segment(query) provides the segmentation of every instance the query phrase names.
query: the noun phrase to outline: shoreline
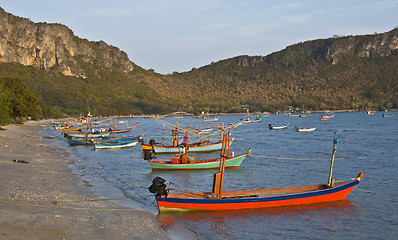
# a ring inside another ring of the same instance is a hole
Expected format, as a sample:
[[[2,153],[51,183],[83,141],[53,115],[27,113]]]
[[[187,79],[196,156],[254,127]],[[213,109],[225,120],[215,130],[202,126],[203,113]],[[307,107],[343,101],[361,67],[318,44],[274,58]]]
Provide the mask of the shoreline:
[[[175,113],[170,113],[168,114],[150,114],[144,115],[146,114],[136,115],[122,115],[100,116],[91,116],[90,118],[94,119],[115,118],[146,118],[165,117],[165,116],[169,117],[173,117]],[[361,112],[365,112],[365,110],[311,110],[307,113],[342,113]],[[222,113],[212,113],[204,114],[204,116],[213,116],[234,115],[246,115],[248,114],[243,112],[241,113],[224,113],[220,112]],[[78,117],[69,116],[71,117],[55,119],[57,118],[52,119],[42,120],[43,121],[59,120],[72,118],[76,118]],[[200,114],[198,115],[191,114],[187,113],[189,115],[182,115],[186,117],[201,116]],[[283,115],[289,113],[287,112],[282,112],[280,113],[270,113],[272,114],[279,115]],[[261,112],[250,112],[251,115],[262,114]],[[394,111],[398,111],[398,109],[387,109],[387,110],[392,112]],[[376,110],[376,112],[383,112],[385,111],[380,110]]]
[[[41,129],[40,122],[30,121],[20,125],[8,125],[1,128],[5,129],[0,132],[0,179],[1,183],[0,188],[0,235],[2,239],[135,239],[169,239],[166,232],[160,226],[155,216],[146,210],[127,209],[114,203],[106,201],[76,202],[85,199],[97,199],[98,196],[81,186],[78,178],[67,165],[69,155],[61,149],[53,147],[45,143],[45,139],[37,133]],[[71,202],[66,202],[61,200],[71,200]],[[57,199],[61,201],[56,204]]]

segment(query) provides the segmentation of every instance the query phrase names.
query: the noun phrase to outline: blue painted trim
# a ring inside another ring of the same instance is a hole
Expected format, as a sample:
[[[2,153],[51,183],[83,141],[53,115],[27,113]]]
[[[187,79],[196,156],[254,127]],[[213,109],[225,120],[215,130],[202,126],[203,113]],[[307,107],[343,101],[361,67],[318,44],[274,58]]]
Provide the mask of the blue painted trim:
[[[346,189],[355,186],[360,182],[358,180],[354,180],[354,181],[338,187],[332,188],[328,188],[324,190],[317,191],[298,194],[288,195],[277,196],[273,197],[259,198],[247,198],[225,199],[194,199],[172,198],[157,198],[157,201],[164,202],[186,203],[189,204],[227,204],[238,203],[261,202],[267,202],[294,199],[326,195],[337,192],[342,191]]]

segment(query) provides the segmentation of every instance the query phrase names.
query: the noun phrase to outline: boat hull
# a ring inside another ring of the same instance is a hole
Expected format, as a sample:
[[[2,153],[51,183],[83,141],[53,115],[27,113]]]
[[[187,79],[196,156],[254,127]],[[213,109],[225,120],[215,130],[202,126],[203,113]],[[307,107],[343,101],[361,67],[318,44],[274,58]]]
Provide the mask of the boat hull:
[[[189,152],[209,152],[214,151],[221,150],[222,146],[221,142],[217,143],[211,143],[203,145],[197,146],[189,146],[188,151]],[[162,146],[158,146],[154,145],[153,147],[156,154],[157,153],[179,153],[183,151],[183,147]],[[152,145],[142,144],[143,151],[148,150],[152,150]],[[229,146],[233,143],[233,139],[229,142]]]
[[[317,129],[315,128],[304,128],[300,129],[296,128],[296,132],[311,132],[315,130]]]
[[[136,145],[137,145],[138,141],[130,141],[132,142],[115,143],[99,143],[94,144],[94,149],[118,149],[123,148],[132,147]]]
[[[320,119],[320,121],[328,121],[333,117],[322,116],[318,119]]]
[[[198,161],[194,161],[193,163],[189,163],[189,160],[186,160],[186,163],[172,163],[172,161],[163,161],[150,160],[149,163],[152,169],[155,170],[197,170],[214,169],[218,169],[220,166],[220,160],[219,158],[217,159],[206,160]],[[237,168],[250,153],[250,151],[247,152],[249,153],[244,154],[231,158],[225,160],[225,168]]]
[[[289,128],[287,127],[289,126],[285,126],[273,127],[272,126],[268,128],[271,130],[281,130]]]
[[[91,133],[87,134],[81,133],[70,133],[66,134],[70,137],[75,138],[86,138],[86,137],[90,139],[93,138],[104,138],[109,136],[109,133],[92,134]]]
[[[139,136],[137,137],[124,137],[113,139],[112,139],[108,141],[95,142],[94,147],[94,149],[117,149],[131,147],[137,145],[139,140],[141,137]]]
[[[160,213],[161,212],[180,211],[192,211],[205,210],[209,211],[228,210],[248,209],[274,207],[311,204],[334,201],[343,200],[347,197],[352,190],[359,182],[363,174],[361,176],[353,180],[344,182],[336,187],[309,191],[294,191],[290,192],[288,191],[282,194],[274,194],[268,197],[252,197],[257,194],[254,190],[251,197],[241,197],[216,199],[214,198],[196,198],[191,196],[190,198],[181,198],[175,197],[171,194],[165,198],[156,197]],[[274,189],[279,191],[284,189]],[[325,185],[317,185],[321,187]]]

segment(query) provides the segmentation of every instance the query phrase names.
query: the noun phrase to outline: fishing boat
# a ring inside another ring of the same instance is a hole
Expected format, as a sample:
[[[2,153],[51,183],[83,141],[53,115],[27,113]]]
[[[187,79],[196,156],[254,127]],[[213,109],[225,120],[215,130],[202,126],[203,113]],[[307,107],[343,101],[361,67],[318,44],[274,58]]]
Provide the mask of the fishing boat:
[[[80,145],[85,145],[90,146],[96,144],[94,143],[107,142],[118,142],[122,137],[113,138],[108,136],[109,137],[97,138],[73,138],[69,137],[68,136],[67,141],[71,146]]]
[[[125,133],[129,132],[132,128],[133,127],[126,127],[128,128],[120,129],[111,129],[113,128],[109,129],[110,134],[111,133],[115,133],[118,134]]]
[[[319,120],[320,118],[320,121],[328,121],[331,119],[323,116],[320,116]]]
[[[171,158],[172,159],[168,161],[152,160],[148,160],[152,170],[197,170],[212,169],[216,169],[219,167],[221,158],[210,159],[200,160],[188,157],[187,154],[177,154]],[[227,157],[225,161],[225,168],[237,168],[242,163],[245,158],[249,156],[251,152],[251,148],[249,148],[247,152],[243,154],[237,156],[231,157]]]
[[[331,114],[327,113],[320,116],[323,118],[332,118],[336,115],[333,113]]]
[[[139,135],[139,123],[138,121],[136,126],[128,127],[128,131],[129,131],[133,128],[131,127],[136,127],[137,131],[136,136],[132,137],[127,137],[121,136],[123,137],[117,137],[118,130],[116,127],[116,122],[114,122],[114,125],[112,130],[113,134],[113,138],[112,138],[107,141],[106,140],[100,141],[95,141],[94,144],[94,149],[118,149],[130,147],[137,145],[138,142],[143,140],[142,139],[143,135]],[[122,131],[119,132],[123,132],[123,128]]]
[[[224,150],[220,164],[220,171],[214,174],[213,179],[213,188],[211,192],[201,192],[193,193],[174,189],[169,189],[165,184],[166,180],[160,177],[153,178],[152,184],[149,188],[150,192],[155,194],[155,198],[160,212],[187,211],[195,211],[202,210],[211,211],[230,210],[253,209],[257,208],[278,207],[294,205],[312,204],[325,202],[336,201],[345,199],[359,182],[364,174],[360,173],[354,178],[350,180],[335,182],[332,176],[333,165],[336,148],[337,139],[335,136],[328,183],[315,185],[283,188],[237,191],[223,191],[223,186],[225,165]],[[170,194],[170,190],[179,192]]]
[[[210,118],[204,117],[203,120],[205,122],[216,122],[220,119],[218,117]]]
[[[367,110],[366,113],[368,115],[374,115],[376,111],[374,110]]]
[[[195,143],[189,144],[188,151],[189,152],[209,152],[214,151],[221,150],[221,147],[222,143],[220,142],[210,143],[207,141],[203,142],[199,142],[199,144]],[[162,146],[158,145],[142,144],[142,147],[143,151],[148,150],[155,149],[153,150],[157,153],[180,153],[184,147],[183,145],[173,146]],[[230,139],[229,145],[231,145],[234,139]]]
[[[243,119],[244,124],[245,123],[258,122],[262,121],[261,120],[261,118],[257,117],[254,119],[248,119],[250,118]]]
[[[185,150],[189,147],[186,142],[182,154],[177,154],[170,159],[172,160],[166,161],[156,160],[150,159],[149,163],[153,171],[154,170],[196,170],[211,169],[215,169],[219,168],[221,159],[222,157],[218,158],[201,160],[197,160],[193,158],[188,157],[188,152]],[[242,163],[244,159],[250,155],[251,149],[250,147],[246,153],[236,156],[230,156],[229,145],[229,140],[230,134],[221,135],[221,140],[223,152],[225,155],[225,168],[237,168]],[[188,135],[188,133],[185,134]]]
[[[394,116],[391,114],[383,114],[381,115],[385,118],[389,118]]]
[[[384,111],[386,112],[382,114],[382,117],[385,118],[389,118],[393,116],[393,114],[387,114],[387,110]]]
[[[65,137],[78,138],[90,138],[88,139],[97,138],[102,138],[107,137],[111,134],[108,132],[91,132],[87,133],[83,132],[71,132],[63,135],[67,136]]]
[[[298,132],[311,132],[317,129],[315,128],[301,128],[295,127],[297,133]]]
[[[278,126],[272,126],[272,124],[269,124],[269,130],[281,130],[289,128],[288,127],[288,125]]]
[[[94,139],[90,138],[92,139],[80,138],[68,138],[67,140],[68,144],[72,146],[79,145],[94,145]]]
[[[303,118],[307,118],[311,117],[311,115],[301,114],[299,114],[298,117]]]
[[[150,139],[149,144],[142,143],[141,145],[144,152],[153,150],[156,153],[181,153],[183,149],[185,144],[188,143],[188,152],[209,152],[214,151],[221,150],[222,145],[221,141],[210,142],[210,140],[205,137],[203,139],[199,139],[199,135],[205,133],[200,130],[197,125],[195,132],[190,132],[198,137],[195,141],[189,142],[187,135],[180,139],[178,139],[178,131],[185,131],[180,129],[176,124],[175,128],[171,129],[172,133],[172,145],[165,145],[165,141],[164,137],[165,133],[165,127],[163,124],[163,136],[162,143],[157,143],[154,139]],[[234,139],[230,139],[229,145],[231,145]],[[236,127],[236,124],[231,126],[232,127]],[[188,133],[188,129],[184,130]],[[211,133],[210,129],[207,133]],[[206,131],[209,129],[205,129]]]
[[[131,147],[137,145],[137,144],[142,137],[143,136],[137,136],[135,137],[121,137],[116,140],[104,141],[95,141],[94,144],[94,149],[117,149]]]

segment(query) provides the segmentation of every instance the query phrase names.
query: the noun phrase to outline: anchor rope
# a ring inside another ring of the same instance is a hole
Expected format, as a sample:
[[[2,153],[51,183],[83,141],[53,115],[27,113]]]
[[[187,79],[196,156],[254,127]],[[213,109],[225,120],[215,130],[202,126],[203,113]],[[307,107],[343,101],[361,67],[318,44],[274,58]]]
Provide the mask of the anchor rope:
[[[249,156],[260,158],[278,159],[285,160],[300,160],[304,161],[305,159],[305,161],[320,160],[329,160],[330,162],[330,159],[322,158],[294,158],[282,157],[266,156],[255,155],[251,155]],[[342,160],[347,158],[334,158],[337,160]]]
[[[20,206],[34,207],[51,208],[61,209],[78,210],[97,211],[144,211],[150,208],[156,200],[155,198],[153,201],[148,207],[139,209],[125,208],[108,208],[110,209],[102,208],[92,208],[74,207],[70,207],[51,205],[36,204],[18,203],[5,201],[1,200],[0,203],[1,204],[11,205]]]
[[[379,192],[370,191],[366,190],[356,187],[356,189],[361,190],[359,191],[363,191],[369,193],[378,194]]]

